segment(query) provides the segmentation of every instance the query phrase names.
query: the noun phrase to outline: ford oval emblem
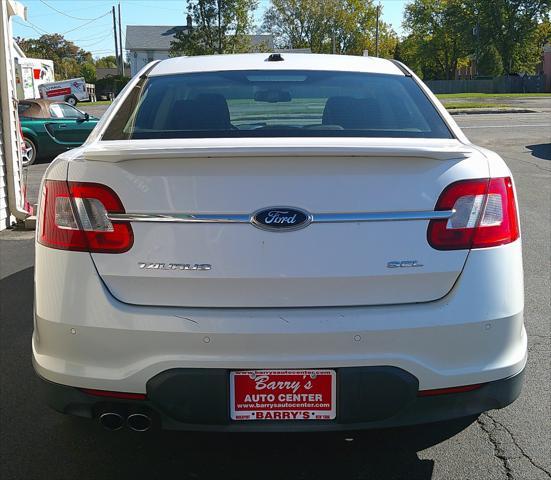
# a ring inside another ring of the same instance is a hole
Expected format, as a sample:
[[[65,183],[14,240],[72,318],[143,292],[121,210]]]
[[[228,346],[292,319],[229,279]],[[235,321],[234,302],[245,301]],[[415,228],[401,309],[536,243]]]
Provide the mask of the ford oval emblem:
[[[283,232],[297,230],[308,226],[312,220],[312,216],[307,212],[300,209],[289,207],[272,207],[256,211],[251,217],[251,223],[258,228],[265,230]]]

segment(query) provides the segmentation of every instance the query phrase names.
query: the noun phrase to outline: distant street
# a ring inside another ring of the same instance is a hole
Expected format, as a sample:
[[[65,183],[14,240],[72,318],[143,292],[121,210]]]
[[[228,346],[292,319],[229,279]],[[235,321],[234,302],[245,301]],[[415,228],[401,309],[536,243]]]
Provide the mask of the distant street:
[[[345,434],[206,435],[172,432],[155,432],[140,435],[126,430],[108,433],[92,422],[62,416],[48,409],[39,399],[31,363],[30,341],[32,329],[33,265],[32,233],[4,232],[0,233],[1,321],[0,327],[1,357],[0,384],[5,394],[0,397],[1,479],[117,480],[146,478],[204,480],[263,479],[286,480],[399,480],[542,480],[551,478],[551,405],[549,401],[550,369],[550,296],[551,118],[549,113],[465,115],[454,117],[474,143],[498,151],[513,171],[518,189],[524,250],[526,304],[525,319],[529,337],[529,358],[524,389],[520,398],[508,408],[481,415],[478,419],[445,426],[437,424],[406,429]],[[42,163],[29,168],[26,174],[31,198],[35,201],[40,178],[48,164]]]

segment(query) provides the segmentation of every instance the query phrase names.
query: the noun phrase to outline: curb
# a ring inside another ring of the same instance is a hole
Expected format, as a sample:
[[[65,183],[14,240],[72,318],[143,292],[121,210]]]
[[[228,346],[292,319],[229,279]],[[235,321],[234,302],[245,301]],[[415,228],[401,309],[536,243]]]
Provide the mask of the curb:
[[[453,115],[484,114],[490,114],[525,113],[537,113],[537,110],[516,108],[467,108],[463,109],[447,109],[449,114]]]

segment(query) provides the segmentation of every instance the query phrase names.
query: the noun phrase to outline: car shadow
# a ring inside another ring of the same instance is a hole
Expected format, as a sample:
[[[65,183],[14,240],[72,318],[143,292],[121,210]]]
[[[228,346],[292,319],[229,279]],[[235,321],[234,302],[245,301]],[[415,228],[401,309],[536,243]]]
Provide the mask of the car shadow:
[[[271,479],[300,480],[351,480],[362,479],[431,480],[434,468],[434,460],[420,459],[417,452],[450,438],[468,427],[475,419],[471,419],[399,429],[347,433],[287,434],[216,434],[156,431],[139,434],[128,431],[108,432],[82,419],[67,419],[63,431],[68,440],[94,436],[96,449],[91,460],[102,458],[108,461],[94,470],[98,478],[135,478],[141,475],[164,479],[177,478],[208,480],[256,480]]]
[[[2,431],[0,476],[4,480],[12,478],[45,478],[95,480],[150,478],[204,480],[309,480],[345,480],[368,479],[431,480],[433,473],[434,461],[419,458],[418,452],[453,437],[471,424],[475,418],[405,428],[347,433],[285,434],[214,434],[165,431],[138,433],[127,430],[112,432],[104,430],[97,421],[64,416],[49,409],[39,395],[39,383],[31,366],[31,346],[33,303],[33,270],[31,266],[0,280],[1,335],[0,348],[2,367],[0,371],[0,420]]]
[[[551,143],[546,143],[544,144],[527,145],[526,148],[531,151],[532,156],[542,159],[547,160],[551,160]]]

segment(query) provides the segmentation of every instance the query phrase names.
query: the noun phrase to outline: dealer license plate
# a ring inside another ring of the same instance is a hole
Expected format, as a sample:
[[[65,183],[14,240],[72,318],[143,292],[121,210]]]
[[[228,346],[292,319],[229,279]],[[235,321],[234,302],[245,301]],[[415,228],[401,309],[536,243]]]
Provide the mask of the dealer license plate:
[[[336,374],[334,370],[308,370],[261,370],[235,371],[230,373],[230,412],[232,420],[331,420],[336,418]]]

